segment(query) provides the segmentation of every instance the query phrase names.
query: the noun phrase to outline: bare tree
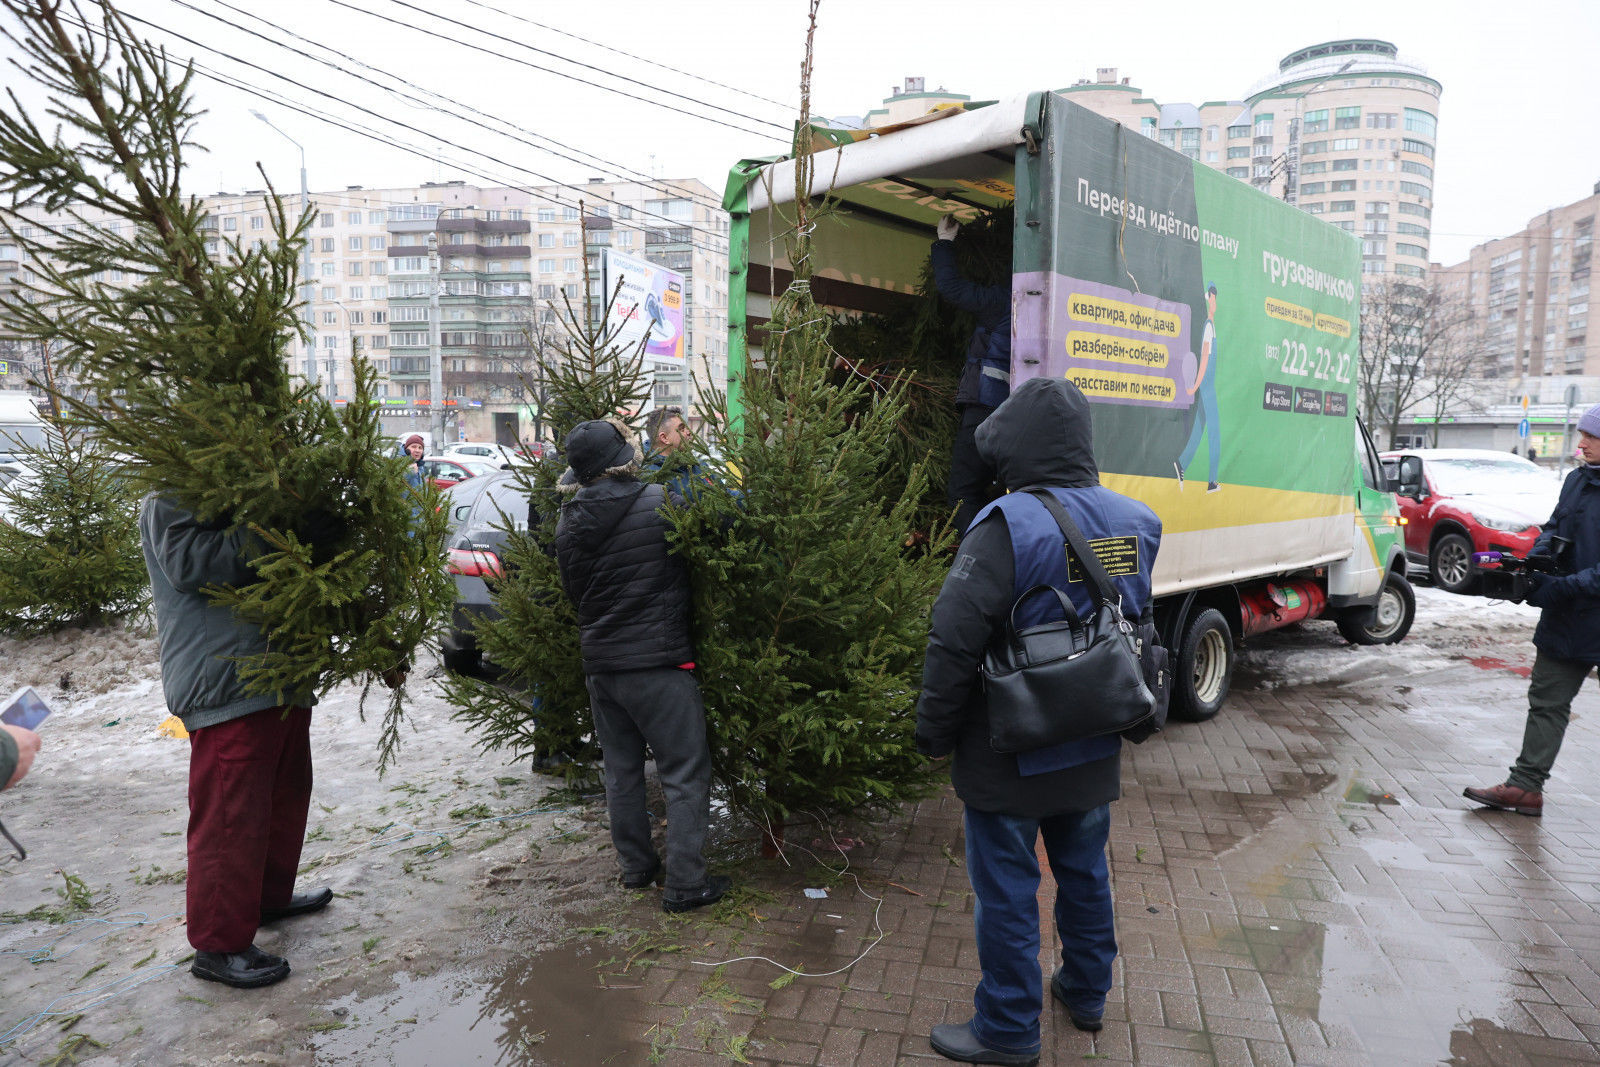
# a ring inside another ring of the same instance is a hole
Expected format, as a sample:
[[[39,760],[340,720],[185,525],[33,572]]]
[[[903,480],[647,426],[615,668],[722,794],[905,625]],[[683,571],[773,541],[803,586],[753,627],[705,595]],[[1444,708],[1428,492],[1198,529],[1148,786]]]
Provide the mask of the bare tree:
[[[1437,441],[1437,420],[1457,407],[1468,396],[1466,384],[1478,354],[1467,306],[1447,298],[1437,283],[1391,278],[1365,287],[1362,307],[1360,400],[1362,417],[1389,449],[1397,446],[1400,425],[1420,411],[1433,414]]]

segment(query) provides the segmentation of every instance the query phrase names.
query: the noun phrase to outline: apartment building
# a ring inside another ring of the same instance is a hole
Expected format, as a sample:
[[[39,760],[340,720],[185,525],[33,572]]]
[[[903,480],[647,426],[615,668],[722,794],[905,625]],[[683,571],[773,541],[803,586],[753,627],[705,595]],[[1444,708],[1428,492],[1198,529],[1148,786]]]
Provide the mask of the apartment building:
[[[1526,383],[1547,376],[1600,376],[1600,339],[1587,329],[1594,230],[1600,210],[1600,186],[1597,182],[1592,196],[1536,216],[1520,232],[1475,246],[1465,261],[1448,266],[1433,265],[1432,272],[1447,293],[1471,308],[1477,338],[1483,349],[1482,375],[1490,378],[1513,379]]]
[[[1057,91],[1072,101],[1278,198],[1291,202],[1362,238],[1363,270],[1370,275],[1423,276],[1428,264],[1441,84],[1389,42],[1363,38],[1323,42],[1292,52],[1240,96],[1199,103],[1162,103],[1150,97],[1112,66]],[[868,126],[890,125],[969,97],[944,91],[926,92],[922,79],[910,79],[861,120]]]
[[[428,427],[434,409],[430,381],[431,334],[437,326],[448,436],[513,441],[547,432],[540,416],[540,358],[554,358],[565,335],[558,322],[567,308],[599,310],[599,250],[611,246],[685,275],[684,362],[654,365],[653,400],[693,407],[701,383],[724,388],[727,378],[727,218],[715,193],[697,180],[658,180],[528,188],[480,187],[457,181],[309,193],[313,213],[304,263],[309,339],[295,346],[290,369],[314,381],[335,404],[348,402],[353,392],[351,353],[354,344],[375,364],[386,432],[398,436]],[[224,255],[233,239],[246,248],[272,235],[264,190],[203,197],[211,254]],[[0,336],[0,384],[19,388],[38,367],[38,355]],[[0,287],[30,271],[12,246],[0,243]],[[433,315],[430,236],[438,255],[438,316]],[[296,193],[281,197],[288,217],[299,218],[302,198]],[[86,217],[82,225],[115,225]]]

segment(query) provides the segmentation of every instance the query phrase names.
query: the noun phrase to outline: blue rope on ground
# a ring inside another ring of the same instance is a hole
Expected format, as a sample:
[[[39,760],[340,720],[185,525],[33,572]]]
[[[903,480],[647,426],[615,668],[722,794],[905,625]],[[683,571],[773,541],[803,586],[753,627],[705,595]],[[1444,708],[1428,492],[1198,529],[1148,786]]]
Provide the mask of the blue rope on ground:
[[[77,1014],[104,1003],[121,994],[180,968],[183,964],[171,964],[152,968],[146,973],[135,973],[97,987],[65,994],[54,999],[41,1011],[24,1019],[0,1036],[0,1050],[18,1041],[46,1019]],[[98,993],[104,993],[100,997],[64,1010],[57,1010],[58,1005],[73,998]]]
[[[151,919],[144,913],[130,913],[129,917],[97,918],[88,918],[69,921],[66,925],[72,927],[87,925],[106,925],[113,928],[79,943],[64,953],[56,953],[55,948],[67,939],[65,934],[44,946],[35,948],[0,949],[0,955],[22,955],[32,964],[61,961],[83,946],[125,930],[162,921],[179,916],[183,913],[171,913]],[[2,925],[21,925],[17,921]]]

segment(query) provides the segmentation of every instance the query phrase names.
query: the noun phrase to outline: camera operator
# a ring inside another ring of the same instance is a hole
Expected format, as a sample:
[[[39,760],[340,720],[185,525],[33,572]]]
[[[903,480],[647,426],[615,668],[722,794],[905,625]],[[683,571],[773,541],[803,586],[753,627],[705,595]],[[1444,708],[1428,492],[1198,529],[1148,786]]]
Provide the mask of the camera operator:
[[[1527,558],[1525,600],[1543,610],[1533,638],[1536,654],[1529,686],[1529,709],[1521,751],[1505,783],[1485,788],[1466,788],[1463,796],[1487,807],[1533,816],[1542,815],[1542,790],[1560,750],[1573,699],[1600,659],[1600,406],[1589,407],[1577,424],[1580,438],[1578,449],[1584,463],[1566,476],[1557,505]]]

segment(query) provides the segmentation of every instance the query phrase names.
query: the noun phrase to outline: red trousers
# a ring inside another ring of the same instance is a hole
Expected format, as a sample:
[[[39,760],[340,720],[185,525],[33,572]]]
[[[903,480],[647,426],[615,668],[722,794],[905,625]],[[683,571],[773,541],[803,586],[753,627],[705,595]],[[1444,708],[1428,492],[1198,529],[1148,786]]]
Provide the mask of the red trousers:
[[[274,707],[192,732],[189,795],[187,898],[187,931],[190,944],[198,951],[238,952],[253,944],[262,908],[286,905],[292,895],[303,844],[312,787],[312,765],[309,740],[310,708]]]

